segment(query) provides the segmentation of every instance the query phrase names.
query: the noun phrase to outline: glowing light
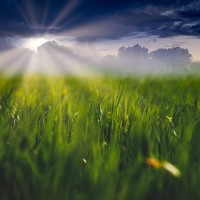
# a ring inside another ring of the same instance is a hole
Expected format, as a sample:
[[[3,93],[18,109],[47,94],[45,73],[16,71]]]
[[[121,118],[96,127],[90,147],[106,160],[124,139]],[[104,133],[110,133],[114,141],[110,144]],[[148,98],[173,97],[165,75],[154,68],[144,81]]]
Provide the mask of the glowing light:
[[[23,46],[27,48],[32,50],[37,51],[37,47],[38,47],[47,42],[48,40],[45,38],[30,38],[30,40],[29,38],[27,42],[26,40],[26,42]]]

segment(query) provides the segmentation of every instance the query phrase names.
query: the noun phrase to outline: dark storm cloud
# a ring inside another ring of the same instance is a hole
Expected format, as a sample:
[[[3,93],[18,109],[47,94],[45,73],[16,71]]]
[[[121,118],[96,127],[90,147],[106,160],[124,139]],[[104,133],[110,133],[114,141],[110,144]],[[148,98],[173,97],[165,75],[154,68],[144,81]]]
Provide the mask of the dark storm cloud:
[[[0,0],[0,4],[5,4],[14,2],[16,0],[2,0],[1,2]]]
[[[124,37],[131,36],[140,37],[141,33],[145,36],[153,35],[161,37],[171,37],[181,35],[200,36],[200,24],[199,20],[200,16],[200,2],[196,0],[189,1],[183,0],[173,1],[175,0],[166,0],[162,1],[154,0],[150,1],[144,0],[130,0],[124,1],[120,0],[116,1],[100,0],[75,0],[71,1],[57,0],[34,0],[14,0],[16,1],[2,0],[0,8],[0,36],[10,36],[29,37],[47,34],[51,34],[74,37],[78,40],[87,40],[91,41],[99,39],[118,39]]]
[[[6,38],[0,38],[0,51],[9,50],[7,49],[15,48],[10,44],[10,40]]]

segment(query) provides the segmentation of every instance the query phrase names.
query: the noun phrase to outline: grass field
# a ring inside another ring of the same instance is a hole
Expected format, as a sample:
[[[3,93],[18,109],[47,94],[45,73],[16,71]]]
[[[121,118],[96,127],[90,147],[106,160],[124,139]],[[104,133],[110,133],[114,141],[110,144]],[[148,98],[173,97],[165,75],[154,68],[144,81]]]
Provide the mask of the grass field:
[[[82,78],[67,76],[48,76],[35,75],[29,76],[0,77],[0,199],[4,200],[11,199],[27,200],[32,199],[36,200],[53,199],[117,200],[176,199],[200,199],[200,77],[173,78],[161,77],[154,78],[148,77],[135,78],[127,77],[122,78],[110,77]]]

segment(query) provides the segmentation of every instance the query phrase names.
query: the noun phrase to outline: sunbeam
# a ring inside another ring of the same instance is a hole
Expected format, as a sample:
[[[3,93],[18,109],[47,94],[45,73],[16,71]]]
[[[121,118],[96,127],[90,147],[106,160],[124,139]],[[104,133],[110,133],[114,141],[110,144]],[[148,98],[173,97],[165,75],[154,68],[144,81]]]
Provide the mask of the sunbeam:
[[[48,49],[44,48],[39,50],[39,56],[37,56],[37,63],[39,68],[37,69],[41,72],[44,73],[51,74],[59,72],[58,67],[60,68],[60,66],[57,66],[54,61],[52,57],[54,56],[52,55],[50,55],[48,51]]]
[[[9,67],[9,64],[13,62],[13,60],[17,59],[20,55],[21,54],[24,52],[20,51],[18,50],[20,49],[9,49],[11,50],[7,50],[0,53],[0,59],[1,57],[0,61],[0,65],[3,67],[7,67],[7,64]],[[24,51],[25,53],[25,50]]]
[[[84,59],[79,58],[79,60],[76,56],[70,55],[72,56],[64,54],[61,57],[61,54],[57,49],[52,47],[48,47],[51,54],[51,55],[55,55],[51,58],[53,58],[57,64],[63,66],[64,71],[76,75],[91,75],[92,73],[90,69],[92,69],[82,60]]]
[[[29,70],[28,66],[29,67],[30,60],[31,62],[32,53],[31,53],[27,51],[25,51],[25,53],[20,56],[22,57],[19,57],[15,64],[17,67],[15,70],[15,72],[20,73],[26,74]]]
[[[38,26],[36,22],[37,10],[36,8],[35,10],[35,3],[34,5],[33,1],[30,1],[24,0],[24,4],[27,11],[27,13],[29,17],[30,21],[31,19],[31,24],[33,25],[34,29],[36,32],[37,34],[37,29],[36,27]]]
[[[64,74],[62,73],[69,74],[80,75],[91,74],[89,68],[85,62],[81,58],[79,59],[76,55],[72,53],[70,49],[68,50],[64,47],[57,46],[57,43],[55,43],[51,42],[51,43],[45,45],[38,48],[37,55],[37,66],[39,66],[38,70],[39,69],[42,72],[48,73]]]
[[[21,73],[26,73],[28,69],[29,64],[33,53],[30,51],[25,50],[27,49],[16,49],[18,48],[10,50],[4,52],[0,54],[0,63],[1,69],[5,72],[10,74]]]
[[[42,28],[44,28],[44,23],[45,25],[46,20],[49,10],[49,8],[50,0],[48,0],[46,4],[45,3],[45,7],[43,17],[42,24]]]
[[[30,29],[33,29],[33,26],[31,22],[26,15],[24,11],[21,7],[21,6],[17,4],[17,8],[19,12],[23,18],[26,22]]]
[[[71,25],[75,22],[76,22],[76,20],[80,19],[81,16],[78,14],[76,16],[72,17],[68,20],[67,21],[62,23],[62,24],[57,26],[59,30],[63,30],[62,29]]]
[[[66,55],[62,55],[58,53],[58,49],[57,51],[53,46],[48,46],[47,48],[47,52],[49,55],[49,56],[53,55],[52,58],[53,61],[55,65],[55,66],[53,67],[58,69],[58,66],[61,70],[61,72],[67,72],[73,74],[75,74],[73,73],[79,71],[77,68],[76,70],[77,66],[74,61],[73,63],[71,56],[70,58],[70,56],[65,54]]]
[[[59,24],[63,19],[67,19],[67,15],[68,17],[72,12],[79,4],[82,1],[80,0],[70,0],[63,8],[58,15],[51,24],[50,27],[55,27],[59,26]]]

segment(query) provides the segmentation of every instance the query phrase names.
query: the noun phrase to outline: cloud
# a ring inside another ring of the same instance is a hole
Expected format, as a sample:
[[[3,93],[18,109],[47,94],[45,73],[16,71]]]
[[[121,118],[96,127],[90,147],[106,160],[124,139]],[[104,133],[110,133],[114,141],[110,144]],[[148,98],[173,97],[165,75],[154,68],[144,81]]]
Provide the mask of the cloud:
[[[50,73],[61,73],[80,74],[84,74],[89,73],[90,67],[89,69],[89,65],[90,59],[81,55],[75,53],[73,48],[62,45],[59,45],[57,42],[53,41],[49,41],[37,48],[37,52],[36,56],[37,60],[37,70],[41,72]]]
[[[175,47],[166,49],[159,49],[150,53],[148,49],[137,44],[131,47],[123,47],[119,48],[117,55],[108,55],[103,58],[101,63],[97,63],[97,58],[98,54],[92,54],[95,56],[86,56],[85,48],[81,49],[80,46],[68,47],[60,44],[55,41],[49,41],[37,48],[37,52],[32,51],[24,48],[18,48],[10,47],[7,43],[2,45],[5,51],[0,51],[0,69],[6,71],[13,73],[20,72],[34,72],[60,74],[64,73],[73,74],[77,75],[92,74],[101,69],[105,71],[117,72],[122,73],[132,73],[136,72],[139,73],[160,72],[164,72],[163,73],[175,68],[182,69],[192,64],[191,59],[192,56],[189,53],[188,49],[184,49],[179,47]],[[90,49],[90,51],[94,49]]]
[[[149,62],[150,58],[150,56],[148,52],[149,51],[148,49],[137,44],[137,45],[130,47],[121,47],[117,56],[117,64],[118,62],[120,66],[122,66],[124,65],[130,69],[141,70],[142,70],[147,67],[147,63]]]
[[[2,0],[1,2],[0,0],[0,4],[4,4],[11,3],[15,2],[17,0]]]
[[[7,49],[15,48],[10,44],[12,43],[8,40],[10,39],[5,38],[1,37],[3,38],[0,38],[0,51],[9,50]]]
[[[102,60],[102,64],[106,69],[106,67],[112,70],[112,69],[123,72],[127,73],[128,72],[135,72],[133,71],[142,72],[148,69],[148,64],[150,60],[150,56],[149,51],[148,49],[137,44],[137,45],[130,47],[123,47],[119,48],[117,56],[109,55],[105,56]]]
[[[173,37],[182,35],[189,36],[200,36],[199,25],[200,27],[199,18],[200,9],[196,6],[194,4],[170,7],[169,5],[162,6],[158,4],[150,5],[141,4],[137,7],[110,13],[106,15],[95,17],[91,20],[87,21],[87,23],[83,21],[79,24],[81,26],[76,26],[61,30],[60,30],[58,34],[63,34],[74,36],[77,40],[82,41],[92,41],[104,39],[109,40],[114,40],[129,36],[136,37],[140,38],[142,33],[143,37],[153,36],[157,36],[162,38]],[[182,14],[190,8],[189,14]]]
[[[110,66],[113,67],[109,69],[114,69],[124,73],[130,72],[147,73],[155,71],[160,72],[167,72],[176,68],[182,69],[188,66],[192,63],[191,60],[192,56],[187,49],[176,47],[165,49],[159,49],[150,53],[148,49],[137,44],[137,45],[130,47],[122,47],[120,48],[117,56],[109,55],[105,56],[102,60],[102,65],[109,68]]]
[[[99,67],[96,57],[92,57],[87,55],[87,51],[84,52],[85,48],[81,49],[79,45],[73,47],[68,47],[64,45],[61,45],[55,41],[48,41],[37,48],[37,52],[27,49],[14,47],[10,49],[5,50],[0,52],[0,71],[4,71],[10,73],[17,73],[36,72],[48,74],[62,74],[62,73],[66,74],[85,75],[85,74],[89,75],[94,74],[97,69],[96,67]]]
[[[117,62],[117,57],[113,55],[109,55],[111,54],[107,55],[106,56],[102,58],[102,69],[103,67],[105,71],[107,69],[111,70],[116,68]]]
[[[76,1],[76,2],[60,0],[59,2],[46,0],[42,1],[32,1],[30,4],[25,1],[7,1],[5,0],[1,2],[13,2],[8,5],[7,3],[1,4],[0,9],[1,16],[0,19],[0,36],[8,36],[32,37],[37,35],[41,36],[47,34],[77,37],[76,40],[81,41],[92,41],[104,39],[108,40],[113,39],[117,39],[129,36],[140,37],[141,33],[146,36],[172,37],[180,35],[195,36],[200,36],[200,24],[199,20],[200,12],[200,2],[197,0],[193,0],[189,1],[183,0],[176,1],[172,0],[167,1],[167,0],[162,1],[156,0],[149,1],[143,0],[128,0],[125,2],[121,0],[115,1],[98,0],[94,1],[92,0]]]
[[[57,53],[62,56],[63,55],[67,56],[76,57],[74,53],[73,52],[72,48],[64,46],[65,45],[59,45],[56,41],[52,40],[54,41],[49,41],[43,44],[37,48],[37,49],[38,54],[40,54],[49,49],[52,49]]]
[[[4,45],[3,51],[0,51],[0,70],[11,74],[16,73],[27,73],[34,72],[55,74],[66,73],[74,74],[78,75],[79,74],[83,75],[89,73],[88,66],[88,59],[81,56],[82,55],[75,54],[72,48],[66,46],[60,45],[54,41],[49,41],[37,48],[37,52],[24,48],[20,48],[14,47],[5,49],[6,45]]]
[[[183,67],[188,65],[192,63],[191,62],[192,55],[190,54],[189,53],[188,49],[186,49],[178,47],[172,47],[174,48],[164,49],[159,49],[150,53],[150,54],[152,57],[152,59],[157,59],[159,60],[164,64],[168,66],[179,67]]]
[[[103,57],[102,61],[106,63],[115,63],[116,61],[116,56],[112,55],[108,54],[110,55],[105,55],[107,56]]]

